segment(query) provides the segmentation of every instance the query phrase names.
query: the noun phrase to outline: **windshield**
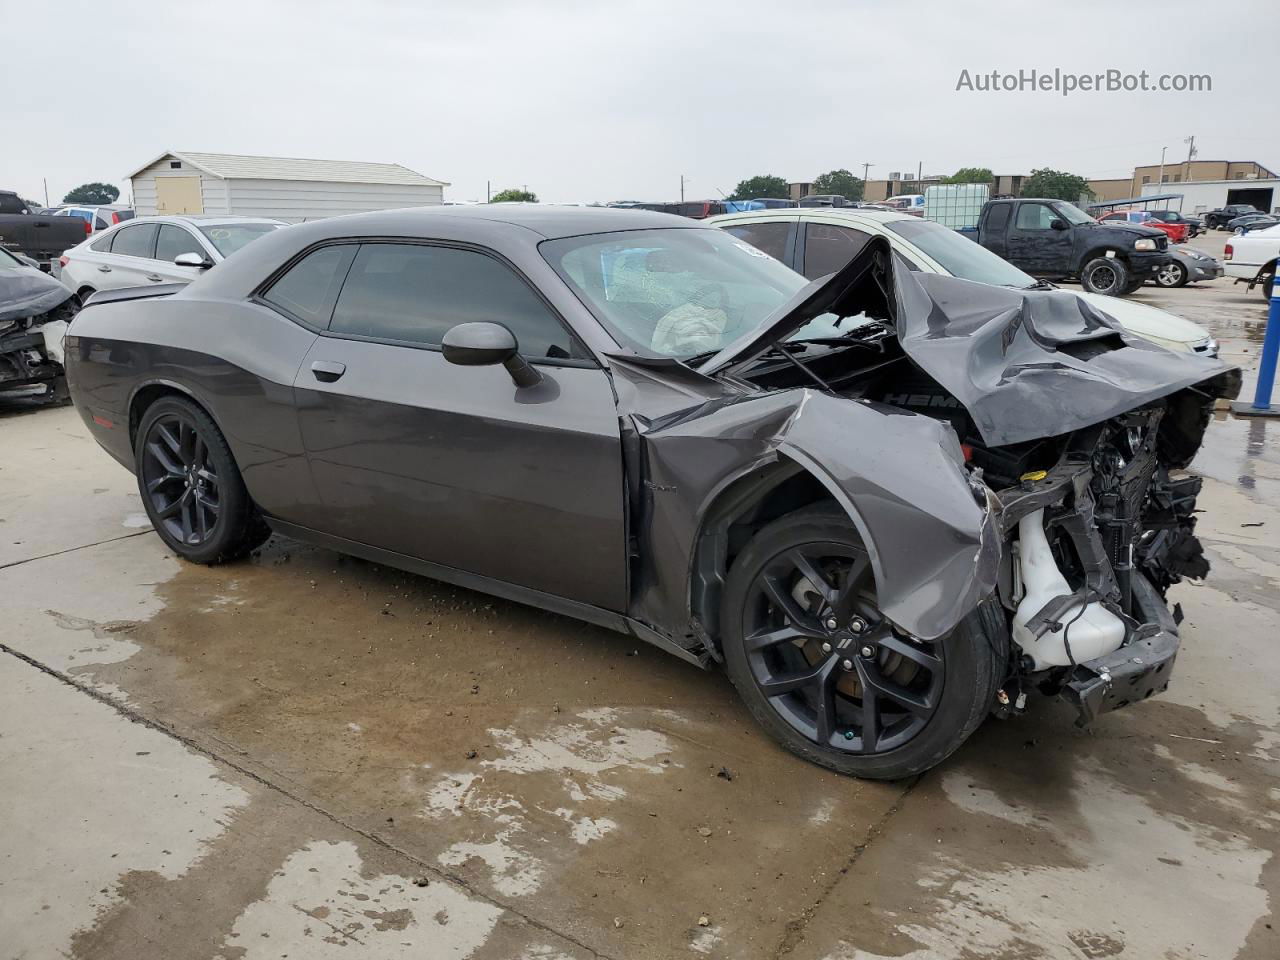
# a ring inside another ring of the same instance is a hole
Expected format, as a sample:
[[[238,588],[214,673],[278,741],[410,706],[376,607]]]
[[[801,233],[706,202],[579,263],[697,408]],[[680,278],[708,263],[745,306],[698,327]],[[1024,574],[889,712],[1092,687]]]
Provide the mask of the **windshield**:
[[[954,230],[933,222],[914,219],[885,222],[886,228],[916,247],[936,262],[950,275],[967,280],[999,286],[1026,288],[1036,284],[1036,280],[985,248]]]
[[[718,350],[750,331],[807,283],[805,278],[756,248],[718,229],[681,228],[633,231],[566,238],[543,243],[539,251],[617,340],[646,354],[673,357],[687,357]]]
[[[256,239],[278,228],[280,224],[262,223],[250,223],[246,224],[199,224],[200,231],[209,239],[224,258],[240,249]]]
[[[1090,216],[1078,207],[1069,202],[1062,201],[1054,205],[1054,210],[1064,219],[1073,224],[1080,224],[1097,222],[1094,218]]]

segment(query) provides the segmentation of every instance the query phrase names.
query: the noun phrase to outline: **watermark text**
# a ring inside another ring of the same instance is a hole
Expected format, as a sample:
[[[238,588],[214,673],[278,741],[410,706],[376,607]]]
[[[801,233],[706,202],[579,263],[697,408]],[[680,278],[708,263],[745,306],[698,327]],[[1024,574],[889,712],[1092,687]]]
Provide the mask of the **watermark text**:
[[[1034,92],[1057,93],[1065,97],[1077,92],[1158,92],[1186,92],[1203,93],[1212,91],[1212,76],[1208,74],[1153,74],[1145,70],[1134,72],[1112,69],[1094,73],[1074,73],[1055,68],[1051,71],[1031,68],[1014,71],[973,71],[962,69],[954,89],[958,92]]]

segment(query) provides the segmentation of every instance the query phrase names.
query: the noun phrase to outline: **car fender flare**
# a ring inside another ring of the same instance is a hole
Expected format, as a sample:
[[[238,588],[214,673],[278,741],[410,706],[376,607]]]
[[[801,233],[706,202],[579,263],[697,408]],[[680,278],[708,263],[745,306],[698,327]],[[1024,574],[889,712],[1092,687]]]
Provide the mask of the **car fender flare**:
[[[135,432],[141,420],[141,409],[135,419],[135,405],[140,395],[149,390],[161,395],[168,393],[177,393],[192,401],[211,418],[225,437],[226,433],[212,408],[188,386],[180,382],[166,378],[153,377],[137,382],[131,391],[125,408],[128,419],[129,438],[131,451],[136,438]]]
[[[759,507],[789,484],[808,486],[805,502],[824,497],[833,498],[848,515],[866,544],[870,542],[870,530],[857,508],[827,473],[815,468],[810,458],[799,451],[776,451],[768,457],[750,463],[725,475],[708,493],[697,512],[697,524],[686,577],[687,600],[691,619],[707,633],[703,641],[710,652],[720,660],[719,625],[720,588],[728,571],[726,534],[730,526]],[[873,576],[878,582],[881,574],[878,554],[870,551]],[[709,570],[710,580],[701,575]]]

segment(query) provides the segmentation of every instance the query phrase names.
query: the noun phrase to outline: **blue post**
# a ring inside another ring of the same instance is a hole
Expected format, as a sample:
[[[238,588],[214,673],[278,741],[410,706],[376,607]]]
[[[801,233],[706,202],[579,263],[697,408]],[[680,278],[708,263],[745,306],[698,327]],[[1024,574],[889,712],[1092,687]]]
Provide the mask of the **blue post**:
[[[1273,285],[1272,294],[1259,369],[1259,377],[1253,405],[1254,410],[1268,410],[1271,405],[1272,392],[1277,366],[1277,358],[1280,353],[1280,286]]]
[[[1280,416],[1280,406],[1272,406],[1272,395],[1277,369],[1277,361],[1280,356],[1280,283],[1273,286],[1258,373],[1258,380],[1253,402],[1236,401],[1231,404],[1234,413],[1239,416]]]

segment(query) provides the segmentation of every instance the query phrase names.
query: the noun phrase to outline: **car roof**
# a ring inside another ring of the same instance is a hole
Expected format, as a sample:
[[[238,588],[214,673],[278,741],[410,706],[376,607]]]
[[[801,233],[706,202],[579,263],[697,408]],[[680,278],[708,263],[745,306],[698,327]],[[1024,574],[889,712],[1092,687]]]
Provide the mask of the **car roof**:
[[[822,217],[833,217],[855,221],[878,223],[893,222],[907,220],[918,221],[922,218],[895,210],[880,210],[846,207],[804,207],[800,208],[781,208],[756,210],[715,216],[703,221],[705,223],[717,223],[738,220],[755,219],[776,217],[783,218],[799,216],[803,218]]]
[[[671,214],[627,208],[554,206],[547,204],[499,204],[457,206],[438,205],[381,211],[328,218],[298,225],[296,229],[336,235],[377,235],[380,231],[392,235],[411,235],[418,230],[432,231],[432,222],[439,221],[458,225],[469,224],[478,236],[499,225],[520,227],[546,239],[630,230],[699,227],[702,222]]]
[[[204,214],[182,214],[180,215],[161,215],[137,217],[117,225],[121,226],[129,224],[163,223],[186,224],[194,226],[213,223],[235,224],[240,223],[249,224],[258,223],[283,224],[284,221],[269,218],[228,215]]]

